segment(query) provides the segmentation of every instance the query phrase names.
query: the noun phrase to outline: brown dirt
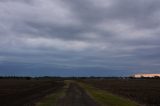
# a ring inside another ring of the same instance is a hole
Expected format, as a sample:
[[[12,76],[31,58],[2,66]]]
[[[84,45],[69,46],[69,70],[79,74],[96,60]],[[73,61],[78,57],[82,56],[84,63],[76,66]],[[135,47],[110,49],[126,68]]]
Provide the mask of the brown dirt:
[[[79,84],[74,83],[70,83],[69,88],[67,89],[65,97],[61,98],[58,102],[56,106],[100,106],[92,99],[91,99],[89,95],[86,95],[88,94],[84,91],[85,90],[78,85]]]
[[[52,93],[57,91],[57,90],[62,88],[64,84],[63,82],[48,81],[42,80],[43,81],[37,80],[0,80],[0,106],[34,106],[37,101],[42,98],[48,94]]]

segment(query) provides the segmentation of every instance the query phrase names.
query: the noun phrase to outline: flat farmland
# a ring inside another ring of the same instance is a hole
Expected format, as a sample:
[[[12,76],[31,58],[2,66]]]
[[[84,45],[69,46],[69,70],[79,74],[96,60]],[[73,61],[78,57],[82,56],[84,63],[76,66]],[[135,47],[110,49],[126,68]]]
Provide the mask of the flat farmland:
[[[142,105],[147,106],[160,106],[160,80],[158,79],[106,79],[108,80],[104,79],[104,80],[95,79],[93,80],[84,80],[81,82],[88,84],[97,88],[100,89],[107,91],[112,93],[123,97],[128,98],[137,102]]]
[[[48,94],[56,92],[64,86],[64,82],[63,81],[47,80],[25,80],[19,79],[21,80],[13,79],[1,79],[0,82],[0,106],[34,106],[35,104],[35,103]]]
[[[64,80],[63,78],[58,80],[52,79],[28,79],[30,80],[24,79],[0,79],[0,106],[160,106],[160,80],[156,79],[88,79],[80,79],[76,80],[74,79],[70,79]]]

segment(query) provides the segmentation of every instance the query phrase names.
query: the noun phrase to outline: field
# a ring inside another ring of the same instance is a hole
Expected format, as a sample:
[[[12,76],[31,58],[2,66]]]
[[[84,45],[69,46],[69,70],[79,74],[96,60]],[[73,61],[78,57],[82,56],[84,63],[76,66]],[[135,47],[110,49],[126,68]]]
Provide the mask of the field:
[[[52,92],[57,92],[59,88],[61,88],[64,84],[64,83],[59,81],[45,80],[27,80],[19,79],[21,80],[11,79],[1,79],[0,82],[0,106],[34,106],[37,101],[46,95],[51,93]]]
[[[147,106],[160,106],[160,80],[156,79],[124,79],[113,79],[109,80],[109,79],[107,80],[83,80],[83,82],[100,89],[111,92],[111,93],[122,96],[123,97],[128,98],[137,102],[142,105],[143,104]]]
[[[102,79],[69,79],[63,80],[65,79],[57,79],[59,80],[53,79],[0,79],[0,106],[160,106],[160,80],[158,79]]]

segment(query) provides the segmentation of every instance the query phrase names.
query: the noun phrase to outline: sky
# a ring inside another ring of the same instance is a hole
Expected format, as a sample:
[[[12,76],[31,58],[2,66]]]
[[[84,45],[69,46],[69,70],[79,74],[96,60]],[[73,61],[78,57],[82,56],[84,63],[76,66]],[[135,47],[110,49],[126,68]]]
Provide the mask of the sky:
[[[0,0],[0,75],[13,75],[36,76],[126,76],[138,73],[160,73],[160,0]]]

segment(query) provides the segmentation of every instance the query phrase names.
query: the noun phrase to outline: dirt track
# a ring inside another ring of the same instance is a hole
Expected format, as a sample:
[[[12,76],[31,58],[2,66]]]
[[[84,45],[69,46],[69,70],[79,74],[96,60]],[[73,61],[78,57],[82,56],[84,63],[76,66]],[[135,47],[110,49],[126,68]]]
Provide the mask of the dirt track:
[[[70,83],[69,88],[67,89],[65,97],[61,98],[58,102],[56,106],[100,106],[92,99],[91,99],[83,89],[84,88],[81,88],[78,84],[74,83]]]

